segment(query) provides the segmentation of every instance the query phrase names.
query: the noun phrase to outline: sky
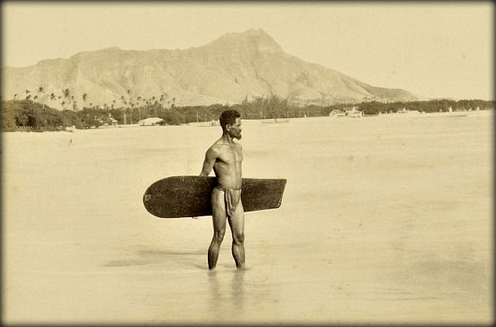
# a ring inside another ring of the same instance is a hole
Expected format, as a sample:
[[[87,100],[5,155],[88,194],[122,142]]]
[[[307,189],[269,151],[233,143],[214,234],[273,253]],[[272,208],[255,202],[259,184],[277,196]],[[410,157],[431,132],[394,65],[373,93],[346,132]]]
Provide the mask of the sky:
[[[403,89],[428,98],[479,99],[494,100],[494,34],[494,5],[492,1],[403,2],[399,1],[375,2],[344,2],[330,1],[308,2],[172,2],[168,1],[138,2],[130,1],[94,2],[2,1],[1,26],[2,66],[21,67],[33,65],[44,59],[67,58],[79,52],[118,47],[125,50],[184,49],[204,45],[226,33],[241,32],[251,29],[263,29],[282,47],[283,51],[311,63],[317,63],[374,86]]]

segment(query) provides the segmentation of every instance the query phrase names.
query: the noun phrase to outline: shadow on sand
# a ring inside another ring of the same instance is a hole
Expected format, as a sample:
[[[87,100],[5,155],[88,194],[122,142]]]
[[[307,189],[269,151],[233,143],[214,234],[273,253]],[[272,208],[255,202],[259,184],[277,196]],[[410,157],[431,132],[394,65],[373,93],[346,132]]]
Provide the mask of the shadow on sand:
[[[152,265],[169,265],[185,267],[194,267],[199,269],[208,270],[208,266],[204,263],[206,259],[206,253],[203,251],[173,251],[149,249],[147,250],[136,250],[126,255],[126,258],[113,260],[103,263],[103,267],[120,267],[129,266]]]

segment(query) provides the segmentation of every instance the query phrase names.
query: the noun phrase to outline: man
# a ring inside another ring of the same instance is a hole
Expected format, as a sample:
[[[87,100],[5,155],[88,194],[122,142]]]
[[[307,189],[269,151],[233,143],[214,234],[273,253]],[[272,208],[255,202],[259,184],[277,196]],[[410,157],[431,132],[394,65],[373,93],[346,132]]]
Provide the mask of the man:
[[[245,264],[244,239],[244,212],[241,200],[242,174],[242,165],[243,155],[241,145],[234,140],[241,140],[241,121],[240,114],[234,110],[226,110],[221,115],[219,120],[223,131],[222,135],[207,151],[200,176],[208,176],[213,169],[217,178],[217,185],[211,194],[212,213],[214,234],[208,252],[208,261],[209,269],[214,269],[217,263],[220,247],[224,237],[226,229],[226,220],[228,221],[233,236],[232,252],[237,268],[244,268]]]

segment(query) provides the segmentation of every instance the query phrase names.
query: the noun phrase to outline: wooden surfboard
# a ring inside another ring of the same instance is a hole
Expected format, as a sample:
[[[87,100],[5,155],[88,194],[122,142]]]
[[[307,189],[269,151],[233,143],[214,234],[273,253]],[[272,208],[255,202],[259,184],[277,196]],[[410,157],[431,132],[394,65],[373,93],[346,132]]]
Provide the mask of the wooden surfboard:
[[[216,185],[216,177],[188,176],[172,176],[157,181],[148,187],[143,196],[143,202],[145,207],[148,212],[160,218],[198,217],[203,216],[208,216],[212,214],[212,209],[210,201],[211,194]],[[243,178],[242,183],[242,192],[241,199],[243,206],[245,212],[279,208],[282,202],[282,198],[286,182],[286,179],[265,179]]]

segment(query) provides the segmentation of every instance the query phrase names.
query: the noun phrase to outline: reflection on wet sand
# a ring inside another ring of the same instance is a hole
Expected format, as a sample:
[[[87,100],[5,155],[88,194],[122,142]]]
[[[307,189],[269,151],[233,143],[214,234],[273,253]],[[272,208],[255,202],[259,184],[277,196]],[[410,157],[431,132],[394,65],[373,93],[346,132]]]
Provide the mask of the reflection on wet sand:
[[[223,322],[231,320],[235,321],[235,318],[243,314],[245,307],[245,287],[244,278],[246,271],[245,269],[236,269],[227,273],[220,273],[216,270],[210,271],[208,272],[209,306],[209,311],[216,317],[215,321]],[[226,313],[231,315],[226,317]],[[228,275],[232,275],[229,278]]]

